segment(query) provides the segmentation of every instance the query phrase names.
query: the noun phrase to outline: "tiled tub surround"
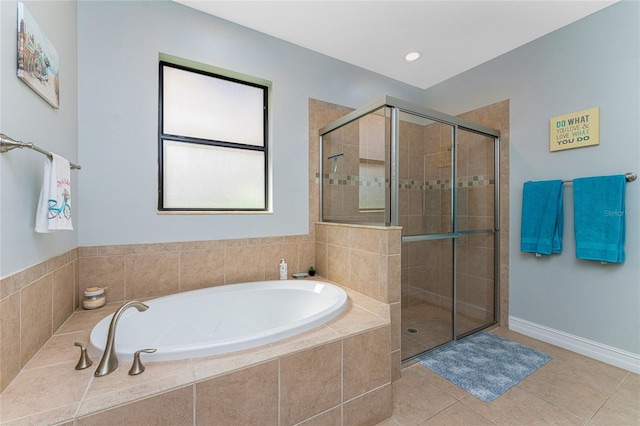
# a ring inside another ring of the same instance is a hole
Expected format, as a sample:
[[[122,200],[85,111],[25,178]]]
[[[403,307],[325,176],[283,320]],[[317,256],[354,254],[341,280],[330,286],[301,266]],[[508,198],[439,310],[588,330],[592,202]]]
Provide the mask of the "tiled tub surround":
[[[113,374],[99,378],[92,377],[97,360],[94,355],[94,366],[81,371],[73,370],[80,353],[74,341],[86,342],[94,324],[119,306],[113,302],[96,311],[76,311],[33,358],[0,397],[0,421],[4,424],[35,424],[65,422],[75,419],[75,424],[243,424],[296,424],[310,419],[309,424],[374,424],[390,415],[392,409],[389,305],[378,301],[346,287],[349,298],[349,309],[339,317],[320,327],[292,338],[244,351],[190,360],[146,364],[146,371],[138,376],[128,376],[130,361],[122,360],[119,368]]]
[[[243,282],[270,280],[279,278],[278,262],[283,258],[288,262],[288,274],[306,271],[315,261],[315,243],[310,235],[192,242],[81,247],[79,262],[79,281],[82,287],[107,287],[107,301],[112,302],[143,298],[157,297],[206,287]]]
[[[388,305],[390,309],[392,380],[400,378],[400,334],[401,330],[400,315],[400,269],[401,227],[380,227],[327,223],[317,223],[315,227],[316,243],[316,268],[322,276],[326,276],[330,280],[364,294]]]
[[[78,250],[74,249],[4,278],[0,282],[0,392],[5,390],[11,382],[39,349],[72,314],[78,306],[77,289],[78,275],[77,271],[78,261]]]

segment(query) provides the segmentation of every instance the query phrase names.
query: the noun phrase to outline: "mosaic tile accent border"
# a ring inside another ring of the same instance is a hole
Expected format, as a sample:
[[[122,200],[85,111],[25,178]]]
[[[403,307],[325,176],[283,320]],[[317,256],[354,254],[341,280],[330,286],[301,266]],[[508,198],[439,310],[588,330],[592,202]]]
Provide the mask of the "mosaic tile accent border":
[[[384,187],[389,188],[389,180],[382,181],[382,179],[374,178],[371,180],[362,179],[356,175],[352,175],[324,174],[324,183],[329,185],[350,186],[376,187],[380,188]],[[400,180],[399,184],[401,189],[419,190],[426,189],[451,189],[451,179],[446,178],[444,179],[437,179],[425,181],[407,180]],[[495,181],[492,176],[477,175],[475,176],[464,176],[459,178],[457,184],[457,188],[480,187],[495,185]],[[316,175],[316,182],[318,182],[318,175]]]

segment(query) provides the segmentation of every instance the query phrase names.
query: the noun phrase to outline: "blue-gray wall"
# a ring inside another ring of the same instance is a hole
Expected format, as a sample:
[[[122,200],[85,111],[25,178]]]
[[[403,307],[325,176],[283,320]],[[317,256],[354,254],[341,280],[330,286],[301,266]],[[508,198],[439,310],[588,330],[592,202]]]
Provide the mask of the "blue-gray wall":
[[[23,2],[55,47],[60,60],[60,109],[55,109],[16,76],[17,64],[16,54],[17,38],[17,1],[1,1],[0,42],[0,83],[2,95],[0,99],[0,131],[16,139],[33,142],[50,151],[58,153],[73,162],[78,162],[77,55],[76,2]],[[78,246],[78,186],[79,172],[72,171],[72,204],[74,211],[72,218],[76,230],[45,234],[34,233],[36,209],[42,183],[43,165],[46,157],[34,151],[17,149],[0,156],[0,278],[70,250]]]
[[[84,169],[79,191],[83,206],[79,239],[81,246],[255,237],[301,234],[308,233],[308,98],[315,98],[356,108],[386,93],[420,103],[423,92],[415,88],[197,11],[172,2],[155,1],[150,2],[82,2],[78,3],[79,99],[79,147]],[[273,83],[271,98],[271,142],[273,165],[273,214],[239,215],[157,215],[157,196],[158,56],[160,52],[265,79]]]
[[[576,259],[573,226],[573,192],[570,184],[564,190],[565,210],[564,245],[562,254],[539,259],[520,252],[520,227],[522,187],[527,180],[570,179],[575,177],[616,174],[632,171],[640,174],[640,138],[638,130],[640,115],[640,2],[623,1],[425,91],[425,105],[441,111],[455,114],[505,99],[510,99],[510,315],[534,323],[640,355],[640,181],[627,185],[626,202],[626,262],[620,266]],[[592,107],[600,107],[600,146],[549,153],[549,118]]]

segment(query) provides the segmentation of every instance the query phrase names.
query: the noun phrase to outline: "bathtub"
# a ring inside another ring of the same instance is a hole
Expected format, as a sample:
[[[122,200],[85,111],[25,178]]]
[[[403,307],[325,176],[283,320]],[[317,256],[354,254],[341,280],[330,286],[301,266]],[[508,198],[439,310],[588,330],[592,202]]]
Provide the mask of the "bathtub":
[[[118,323],[115,342],[118,359],[122,362],[131,362],[135,351],[154,347],[158,352],[143,355],[144,362],[167,361],[202,357],[245,349],[265,344],[298,334],[324,324],[344,311],[347,305],[347,296],[344,290],[332,284],[311,280],[283,281],[266,281],[218,286],[176,294],[145,301],[150,308],[142,313],[131,307],[122,314]],[[92,330],[89,343],[93,352],[98,355],[103,354],[112,314],[101,320]]]

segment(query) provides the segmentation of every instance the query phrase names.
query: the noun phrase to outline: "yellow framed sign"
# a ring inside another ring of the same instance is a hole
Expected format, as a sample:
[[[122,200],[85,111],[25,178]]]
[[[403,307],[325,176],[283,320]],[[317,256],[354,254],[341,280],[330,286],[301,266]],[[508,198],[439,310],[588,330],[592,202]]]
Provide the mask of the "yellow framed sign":
[[[595,145],[599,145],[599,107],[588,109],[551,118],[550,123],[550,152]]]

